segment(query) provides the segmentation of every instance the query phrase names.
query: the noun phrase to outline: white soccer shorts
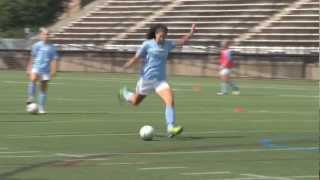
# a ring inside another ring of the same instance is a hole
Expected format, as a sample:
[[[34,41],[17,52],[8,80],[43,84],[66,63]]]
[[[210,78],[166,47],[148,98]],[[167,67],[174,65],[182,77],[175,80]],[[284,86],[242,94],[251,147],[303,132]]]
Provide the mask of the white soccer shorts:
[[[139,94],[143,95],[147,95],[151,92],[159,92],[165,89],[170,88],[169,84],[165,81],[151,80],[147,80],[139,79],[138,83],[137,81],[136,92]]]
[[[222,68],[224,69],[220,70],[219,74],[222,76],[230,75],[232,72],[232,70],[228,68]]]
[[[38,74],[37,75],[40,79],[42,81],[47,81],[51,79],[51,77],[50,73],[43,73],[38,71],[40,70],[33,68],[32,71],[32,73]]]

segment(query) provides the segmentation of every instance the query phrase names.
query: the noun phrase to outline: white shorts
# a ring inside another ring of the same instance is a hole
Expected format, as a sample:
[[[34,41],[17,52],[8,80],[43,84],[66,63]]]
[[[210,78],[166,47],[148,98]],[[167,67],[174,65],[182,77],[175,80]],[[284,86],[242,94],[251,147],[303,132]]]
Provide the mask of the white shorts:
[[[136,92],[141,95],[146,95],[151,92],[159,92],[165,89],[170,88],[169,84],[165,81],[151,80],[147,80],[139,79],[138,83],[137,81]]]
[[[222,68],[224,69],[220,70],[219,74],[222,76],[230,75],[232,72],[232,70],[228,68]]]
[[[37,75],[40,79],[42,81],[47,81],[51,79],[51,77],[50,73],[43,73],[38,71],[40,70],[33,68],[32,71],[32,73],[38,74]]]

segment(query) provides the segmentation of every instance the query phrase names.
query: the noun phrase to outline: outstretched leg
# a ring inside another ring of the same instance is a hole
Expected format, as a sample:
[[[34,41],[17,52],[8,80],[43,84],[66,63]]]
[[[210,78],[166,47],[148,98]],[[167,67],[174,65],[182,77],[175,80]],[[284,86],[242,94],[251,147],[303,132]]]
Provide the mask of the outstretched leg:
[[[172,137],[182,133],[183,129],[181,126],[177,126],[175,125],[176,119],[174,97],[173,93],[171,89],[167,83],[164,83],[161,89],[156,90],[158,95],[160,96],[163,101],[165,105],[165,114],[167,126],[167,129],[169,137]]]

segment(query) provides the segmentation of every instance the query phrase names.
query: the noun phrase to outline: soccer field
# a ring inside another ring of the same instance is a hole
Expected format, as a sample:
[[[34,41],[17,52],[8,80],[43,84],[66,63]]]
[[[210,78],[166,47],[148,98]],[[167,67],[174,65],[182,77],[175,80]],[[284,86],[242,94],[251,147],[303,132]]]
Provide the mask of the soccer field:
[[[177,118],[177,123],[184,126],[185,130],[181,136],[172,139],[166,138],[163,103],[156,95],[150,95],[138,108],[119,103],[117,97],[118,89],[124,85],[134,89],[137,75],[102,73],[61,73],[50,83],[47,109],[48,115],[33,115],[25,113],[25,106],[27,79],[22,71],[0,71],[0,180],[161,180],[165,179],[184,180],[318,180],[319,137],[318,86],[317,81],[287,80],[259,80],[241,79],[237,80],[241,89],[241,96],[216,96],[220,82],[213,78],[171,76],[169,81],[175,91]],[[139,127],[147,124],[152,125],[156,130],[157,134],[153,141],[142,141],[138,136]]]

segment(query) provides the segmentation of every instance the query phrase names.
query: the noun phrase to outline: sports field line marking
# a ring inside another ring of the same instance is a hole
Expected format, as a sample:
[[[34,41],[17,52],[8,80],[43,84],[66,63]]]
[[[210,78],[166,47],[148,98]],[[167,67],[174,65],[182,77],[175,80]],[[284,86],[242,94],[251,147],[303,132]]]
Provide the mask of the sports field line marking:
[[[27,81],[2,81],[3,83],[12,84],[29,84],[29,82]],[[50,82],[50,84],[64,84],[64,83]]]
[[[105,82],[137,82],[139,77],[130,79],[126,78],[105,78],[101,79],[87,78],[70,78],[58,77],[55,79],[68,80],[73,80],[86,81]],[[295,86],[293,85],[285,87],[286,86],[280,87],[282,86],[267,86],[269,87],[264,86],[263,88],[262,84],[259,88],[259,86],[249,86],[243,85],[240,87],[244,88],[263,89],[270,89],[289,90],[297,90],[306,91],[306,89],[305,88],[301,88],[301,86]],[[175,86],[190,86],[190,87],[195,85],[204,86],[214,87],[218,87],[220,85],[216,85],[214,82],[210,83],[211,82],[203,83],[205,82],[198,84],[200,83],[183,83],[172,81],[169,83]]]
[[[17,139],[36,138],[51,138],[70,137],[87,137],[106,136],[138,136],[138,133],[134,132],[128,133],[106,133],[86,134],[63,134],[63,132],[61,132],[61,134],[48,134],[28,135],[7,135],[8,138]],[[227,130],[225,131],[206,131],[192,132],[192,131],[184,133],[184,135],[188,135],[207,134],[217,134],[236,133],[275,133],[279,132],[284,133],[283,131],[279,131],[261,130],[242,130],[244,131],[238,130]],[[299,131],[297,132],[293,132],[296,133],[316,133],[313,131]],[[163,134],[156,134],[159,135],[165,135]],[[290,133],[292,132],[287,132]]]
[[[281,177],[267,176],[255,174],[239,174],[243,176],[248,176],[250,178],[255,178],[267,180],[294,180],[288,177]]]
[[[290,178],[299,179],[312,178],[319,178],[319,176],[290,176]]]
[[[227,174],[231,174],[231,172],[227,171],[218,171],[214,172],[210,171],[212,172],[196,172],[184,173],[180,173],[180,175],[193,176],[208,175],[216,175]]]
[[[0,154],[29,154],[38,153],[41,151],[11,151],[13,152],[7,151],[0,151]]]
[[[172,167],[169,166],[167,167],[153,167],[143,168],[139,168],[139,170],[161,170],[176,169],[185,169],[189,167],[179,166],[170,166]]]
[[[296,98],[319,98],[320,96],[314,95],[303,95],[289,94],[285,95],[283,94],[278,95],[281,97],[288,97],[293,98],[291,97]]]
[[[112,162],[108,163],[100,163],[99,165],[105,166],[114,165],[143,165],[147,163],[144,162]]]
[[[299,150],[303,149],[310,148],[314,149],[319,147],[307,147],[299,148],[295,147],[297,148],[284,148],[264,149],[243,149],[223,150],[202,151],[178,151],[158,152],[149,152],[145,153],[143,152],[129,153],[131,152],[123,153],[105,153],[85,154],[77,154],[82,156],[83,157],[88,158],[91,156],[98,157],[96,156],[116,155],[130,155],[137,156],[142,155],[146,156],[161,155],[159,156],[165,155],[165,156],[170,155],[174,155],[195,154],[200,154],[221,153],[232,153],[253,152],[265,152],[282,151],[286,151]],[[38,158],[55,157],[60,156],[56,155],[61,153],[54,153],[56,154],[40,155],[31,155],[25,156],[11,155],[1,156],[0,154],[0,158],[27,158],[25,157],[32,158]]]
[[[158,112],[160,111],[154,112],[130,112],[115,112],[99,111],[83,112],[67,111],[69,112],[55,111],[57,112],[51,111],[52,114],[57,114],[61,113],[61,114],[65,113],[72,114],[76,114],[78,113],[82,114],[86,113],[91,114],[97,113],[98,114],[103,114],[103,113],[111,115],[114,114],[163,114],[163,112]],[[278,114],[304,114],[317,113],[313,111],[281,111],[263,110],[257,110],[255,111],[246,111],[243,113],[253,113],[251,114],[259,113]],[[233,111],[231,108],[230,110],[226,110],[222,111],[220,110],[216,112],[212,111],[211,112],[207,111],[180,111],[177,113],[182,114],[218,114],[233,113]],[[13,113],[13,111],[0,111],[0,115],[2,113]]]

